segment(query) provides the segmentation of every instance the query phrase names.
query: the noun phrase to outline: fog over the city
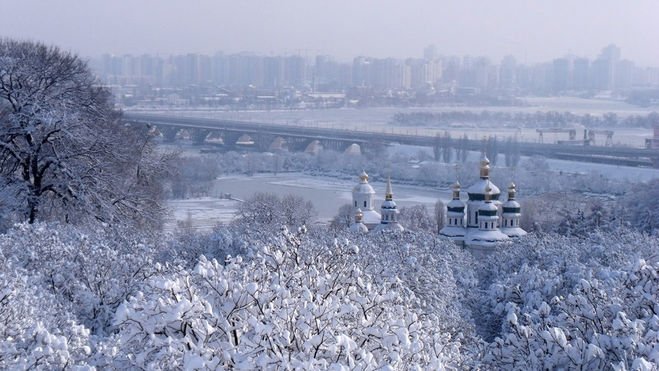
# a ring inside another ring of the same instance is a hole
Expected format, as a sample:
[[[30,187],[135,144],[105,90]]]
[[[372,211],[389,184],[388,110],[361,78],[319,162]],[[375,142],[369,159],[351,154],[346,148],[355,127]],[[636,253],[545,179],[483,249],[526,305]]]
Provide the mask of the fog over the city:
[[[355,1],[345,0],[323,1],[163,1],[137,1],[122,0],[101,2],[80,0],[44,1],[5,1],[1,5],[4,16],[0,26],[0,36],[45,41],[88,56],[95,56],[103,53],[170,54],[193,52],[205,53],[250,51],[265,54],[298,54],[305,55],[328,54],[347,61],[358,55],[403,57],[418,56],[426,45],[437,44],[439,53],[446,55],[482,55],[497,59],[512,54],[522,62],[532,63],[544,61],[569,53],[579,56],[596,57],[603,45],[611,43],[618,45],[626,57],[641,65],[659,66],[659,49],[651,47],[659,43],[659,31],[654,20],[659,12],[659,2],[652,0],[632,1],[594,0],[572,1],[567,0],[545,1],[504,0],[498,1]]]

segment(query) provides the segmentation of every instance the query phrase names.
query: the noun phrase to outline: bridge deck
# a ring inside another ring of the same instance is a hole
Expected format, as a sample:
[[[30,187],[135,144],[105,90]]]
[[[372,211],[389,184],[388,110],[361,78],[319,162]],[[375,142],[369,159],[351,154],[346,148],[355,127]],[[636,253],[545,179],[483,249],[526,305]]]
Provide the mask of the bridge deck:
[[[367,131],[347,130],[330,128],[310,127],[303,127],[269,123],[162,115],[134,113],[124,113],[124,120],[128,122],[147,123],[158,125],[182,128],[228,131],[250,134],[264,134],[289,137],[312,139],[341,141],[353,143],[359,143],[378,142],[387,144],[394,143],[430,147],[436,146],[438,138],[434,136],[428,136]],[[552,158],[557,158],[622,165],[647,166],[659,166],[659,149],[620,147],[583,146],[560,144],[550,144],[519,142],[518,146],[520,154],[528,156],[537,155]],[[477,151],[482,149],[484,143],[480,140],[468,140],[464,143],[468,150]],[[456,144],[462,140],[454,140],[452,145]]]

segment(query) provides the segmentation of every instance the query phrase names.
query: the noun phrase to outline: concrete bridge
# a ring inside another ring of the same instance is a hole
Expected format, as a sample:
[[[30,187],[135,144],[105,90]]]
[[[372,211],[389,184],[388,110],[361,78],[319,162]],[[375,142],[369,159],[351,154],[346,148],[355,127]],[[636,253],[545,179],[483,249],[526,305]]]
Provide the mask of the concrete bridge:
[[[369,131],[360,131],[329,128],[292,126],[270,123],[151,114],[133,113],[124,113],[124,121],[128,123],[154,125],[162,132],[165,141],[173,141],[181,130],[187,131],[193,141],[197,143],[211,142],[215,140],[231,146],[250,146],[262,151],[273,150],[272,146],[285,145],[289,150],[298,151],[308,150],[314,144],[320,144],[324,148],[342,151],[356,144],[366,151],[377,150],[394,143],[429,147],[448,146],[474,151],[484,150],[484,141],[478,140],[455,139],[443,142],[441,137],[433,136],[415,135]],[[520,155],[545,157],[579,161],[631,166],[650,166],[659,167],[659,149],[558,144],[550,144],[519,142],[515,146]],[[499,149],[503,147],[504,141],[498,141]]]

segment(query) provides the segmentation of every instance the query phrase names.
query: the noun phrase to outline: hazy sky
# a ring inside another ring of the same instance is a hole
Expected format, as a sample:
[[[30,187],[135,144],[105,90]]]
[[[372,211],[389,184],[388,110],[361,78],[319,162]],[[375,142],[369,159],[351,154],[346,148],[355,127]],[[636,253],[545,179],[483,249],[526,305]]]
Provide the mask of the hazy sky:
[[[220,50],[229,53],[249,51],[265,54],[299,53],[305,55],[330,54],[344,61],[358,55],[381,57],[422,56],[424,46],[436,43],[439,53],[447,55],[486,55],[498,61],[503,55],[512,54],[521,62],[547,61],[570,52],[580,56],[595,57],[603,46],[613,42],[622,48],[622,56],[643,65],[659,66],[659,0],[463,0],[447,1],[398,0],[280,0],[262,1],[240,0],[188,0],[0,0],[0,36],[46,41],[88,56],[95,56],[106,52],[116,54],[133,53],[169,54],[192,52],[213,53]]]

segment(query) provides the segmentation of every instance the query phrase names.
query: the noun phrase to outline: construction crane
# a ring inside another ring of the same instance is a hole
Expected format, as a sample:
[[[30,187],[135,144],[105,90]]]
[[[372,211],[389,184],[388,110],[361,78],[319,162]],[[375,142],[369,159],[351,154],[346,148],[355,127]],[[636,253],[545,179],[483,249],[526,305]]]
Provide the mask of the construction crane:
[[[645,140],[646,148],[651,149],[659,149],[659,124],[655,124],[654,129],[654,134],[653,138],[649,138]]]
[[[569,140],[572,141],[576,139],[576,129],[570,129],[550,128],[539,128],[535,131],[539,133],[539,142],[542,143],[544,142],[544,133],[568,133],[569,135]]]
[[[590,130],[589,128],[588,133],[588,140],[589,138],[591,144],[595,145],[596,143],[595,139],[596,135],[606,135],[606,140],[604,145],[608,147],[612,146],[613,142],[612,138],[614,134],[614,131],[608,130]]]

